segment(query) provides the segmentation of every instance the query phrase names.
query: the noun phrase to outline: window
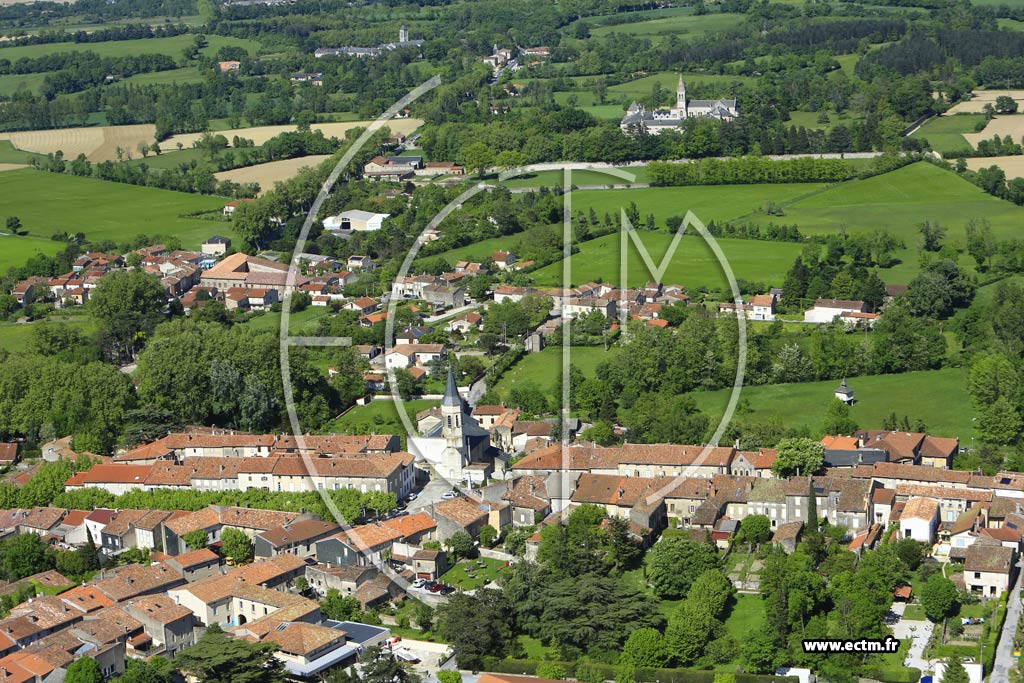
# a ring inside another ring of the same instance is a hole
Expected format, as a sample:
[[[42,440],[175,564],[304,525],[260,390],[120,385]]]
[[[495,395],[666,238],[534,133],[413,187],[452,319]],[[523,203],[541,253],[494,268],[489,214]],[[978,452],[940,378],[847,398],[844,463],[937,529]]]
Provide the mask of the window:
[[[976,579],[980,579],[981,577],[981,573],[979,572],[974,572],[974,578]]]

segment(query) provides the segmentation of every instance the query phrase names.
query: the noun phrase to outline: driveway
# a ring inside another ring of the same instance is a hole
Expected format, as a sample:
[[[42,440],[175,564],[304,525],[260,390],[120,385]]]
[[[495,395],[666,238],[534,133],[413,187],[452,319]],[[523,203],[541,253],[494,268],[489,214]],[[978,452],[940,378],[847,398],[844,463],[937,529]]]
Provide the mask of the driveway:
[[[1010,593],[1007,605],[1007,614],[997,647],[993,670],[990,681],[1004,681],[1009,680],[1009,673],[1013,668],[1013,642],[1021,612],[1021,601],[1020,597],[1021,587],[1020,573],[1019,569],[1016,582]]]
[[[935,625],[929,621],[906,620],[901,617],[898,622],[892,626],[893,635],[900,640],[911,639],[911,644],[903,662],[905,666],[919,669],[923,674],[931,668],[931,663],[923,658],[923,651],[931,637]],[[889,609],[902,615],[905,605],[895,604]]]

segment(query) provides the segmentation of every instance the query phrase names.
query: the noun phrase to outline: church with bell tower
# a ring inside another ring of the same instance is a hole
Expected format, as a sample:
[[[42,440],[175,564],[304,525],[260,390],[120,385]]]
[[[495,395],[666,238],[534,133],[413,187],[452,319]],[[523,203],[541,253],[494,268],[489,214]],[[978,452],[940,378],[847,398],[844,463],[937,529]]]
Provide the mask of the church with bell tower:
[[[447,372],[445,392],[437,413],[439,420],[421,434],[408,436],[409,449],[413,454],[429,463],[438,475],[452,482],[468,479],[476,483],[483,483],[494,471],[496,451],[490,444],[490,435],[472,415],[468,405],[460,394],[450,365]]]
[[[656,135],[665,130],[680,130],[686,120],[695,117],[713,118],[722,121],[730,121],[739,116],[736,99],[692,100],[688,97],[684,77],[680,73],[676,91],[676,101],[674,107],[648,110],[641,104],[634,101],[629,107],[620,124],[620,129],[627,134],[644,133]]]

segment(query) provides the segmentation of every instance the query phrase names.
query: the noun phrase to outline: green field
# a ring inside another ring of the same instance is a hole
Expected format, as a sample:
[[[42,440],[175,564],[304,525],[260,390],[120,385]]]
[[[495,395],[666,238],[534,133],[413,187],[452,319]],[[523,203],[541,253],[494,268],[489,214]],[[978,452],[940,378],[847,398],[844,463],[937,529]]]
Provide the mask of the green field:
[[[43,156],[29,152],[16,149],[9,140],[0,140],[0,163],[9,164],[27,164],[32,157],[41,157]]]
[[[24,351],[34,328],[37,322],[20,324],[16,323],[0,323],[0,349],[11,352],[19,352]],[[53,315],[46,320],[46,324],[53,324],[70,325],[79,331],[85,334],[91,333],[94,329],[93,320],[82,315],[74,316]]]
[[[441,582],[465,591],[477,589],[497,580],[502,571],[508,573],[508,569],[504,568],[507,563],[503,561],[489,558],[478,558],[467,560],[462,560],[437,579]]]
[[[512,388],[519,382],[532,382],[549,395],[553,394],[555,383],[560,375],[562,367],[563,350],[561,346],[546,347],[542,352],[528,354],[511,369],[505,373],[493,389],[503,400],[507,400]],[[606,352],[603,347],[572,347],[569,352],[570,362],[581,370],[586,376],[594,376],[598,364],[611,357],[611,352]]]
[[[900,418],[905,414],[914,422],[922,420],[931,434],[947,437],[960,437],[962,443],[969,441],[972,435],[972,422],[975,412],[965,388],[964,370],[957,368],[889,375],[850,377],[847,382],[854,389],[857,401],[850,410],[850,417],[863,429],[880,429],[885,418],[895,411]],[[746,387],[742,390],[740,401],[749,403],[749,412],[737,411],[734,421],[747,421],[781,418],[787,426],[810,429],[813,435],[820,435],[820,428],[838,381],[830,381]],[[722,415],[731,390],[691,393],[699,408],[716,420]]]
[[[62,52],[94,52],[103,57],[118,57],[142,54],[166,54],[176,58],[182,58],[184,50],[193,43],[194,37],[191,33],[171,37],[102,42],[94,43],[76,43],[72,42],[29,45],[10,47],[0,47],[0,58],[8,59],[13,62],[24,57],[35,58]],[[255,53],[261,46],[256,41],[215,35],[207,35],[208,46],[200,52],[211,58],[223,46],[241,46],[251,53]]]
[[[661,72],[609,87],[606,99],[619,101],[650,98],[655,82],[665,90],[674,93],[677,87],[680,73],[675,71]],[[753,84],[756,79],[750,77],[691,72],[685,72],[683,76],[690,97],[699,97],[694,93],[711,92],[716,96],[725,97],[733,95],[736,84]]]
[[[366,405],[354,407],[342,416],[327,425],[324,432],[364,434],[370,433],[399,435],[404,441],[406,430],[397,412],[397,408],[394,402],[389,400],[373,401]],[[409,400],[402,404],[414,427],[416,423],[416,413],[439,404],[438,400]]]
[[[735,603],[724,624],[727,633],[741,643],[750,637],[750,634],[764,630],[766,626],[766,616],[762,598],[758,595],[746,594],[736,594]]]
[[[124,242],[138,234],[178,236],[185,248],[198,248],[205,239],[214,234],[232,235],[227,222],[188,217],[189,214],[219,210],[226,203],[224,198],[181,193],[59,174],[24,169],[0,173],[0,216],[18,216],[29,235],[24,237],[3,237],[19,248],[0,248],[0,269],[22,264],[27,257],[25,251],[31,248],[54,254],[63,244],[44,239],[57,232],[84,232],[89,240],[109,239]]]
[[[301,311],[291,313],[289,319],[290,333],[298,335],[305,334],[315,334],[317,321],[332,314],[331,308],[325,307],[319,307],[309,306]],[[267,312],[254,316],[243,324],[256,331],[268,330],[279,331],[282,313],[278,312]]]
[[[783,278],[802,248],[802,244],[738,239],[717,239],[736,278],[762,282],[772,286],[781,285]],[[659,281],[668,284],[681,284],[690,291],[705,291],[722,289],[728,284],[721,266],[710,247],[701,237],[687,235],[682,241]],[[583,243],[571,260],[571,284],[576,285],[592,281],[604,281],[618,284],[620,279],[620,234],[611,234]],[[654,279],[653,274],[648,271],[632,240],[628,250],[628,286],[636,287]],[[656,267],[660,264],[674,236],[664,232],[656,233],[638,232]],[[542,286],[563,286],[562,261],[531,272],[536,284]]]
[[[913,137],[927,139],[932,148],[940,153],[963,152],[969,152],[974,149],[962,134],[976,132],[976,124],[986,121],[984,114],[958,114],[954,115],[936,117],[929,120],[913,133]]]
[[[745,15],[717,13],[701,15],[684,15],[680,14],[631,23],[608,26],[599,26],[591,29],[591,37],[601,37],[614,33],[623,34],[650,39],[655,41],[670,37],[676,38],[681,37],[693,38],[726,30],[735,27],[745,19]]]
[[[0,76],[0,96],[11,97],[20,90],[24,90],[37,95],[42,84],[43,74],[29,73],[31,74],[11,74]]]
[[[673,215],[682,216],[691,210],[702,222],[732,220],[760,212],[767,202],[787,205],[802,198],[810,197],[829,186],[819,183],[795,183],[791,184],[763,184],[641,188],[615,191],[611,192],[600,190],[574,192],[572,196],[573,209],[586,212],[592,207],[600,217],[607,212],[616,217],[632,202],[637,203],[642,221],[648,213],[653,213],[659,226],[663,228],[665,219]],[[782,219],[774,218],[775,222],[793,222],[787,218]]]
[[[180,83],[197,83],[203,81],[203,76],[196,68],[190,67],[155,72],[138,74],[119,81],[120,84],[138,86],[161,85]]]
[[[760,211],[766,202],[781,204],[822,191],[824,184],[802,184],[751,185],[651,188],[605,191],[576,191],[572,197],[574,210],[588,211],[592,207],[599,217],[607,213],[618,217],[622,208],[635,201],[642,218],[653,212],[658,226],[663,226],[666,218],[692,211],[703,222],[729,220]],[[800,244],[761,241],[724,239],[719,241],[737,277],[779,283],[800,250]],[[709,246],[701,238],[684,238],[679,250],[666,270],[663,282],[680,284],[694,290],[706,287],[718,289],[726,282],[720,266]],[[620,235],[613,234],[583,243],[572,261],[572,284],[600,279],[617,283],[620,275]],[[654,263],[659,265],[673,237],[666,232],[651,233],[640,231],[641,236]],[[639,254],[631,242],[628,265],[630,286],[636,286],[652,279]],[[562,262],[557,262],[532,273],[539,285],[562,286]]]
[[[828,123],[819,123],[819,112],[789,111],[790,120],[786,123],[787,127],[791,125],[798,128],[802,126],[808,130],[815,129],[830,130],[838,125],[843,125],[848,127],[856,121],[855,117],[850,116],[848,111],[841,114],[837,114],[833,111],[828,112],[829,119]]]
[[[972,218],[988,220],[997,236],[1003,239],[1019,236],[1024,222],[1024,208],[986,194],[978,187],[952,173],[925,162],[920,162],[888,173],[863,180],[855,180],[833,186],[821,192],[786,203],[785,217],[774,220],[798,225],[801,231],[808,234],[825,234],[845,230],[851,233],[883,228],[899,236],[911,247],[915,245],[920,224],[926,220],[936,221],[948,229],[947,239],[965,239],[967,222]],[[769,222],[767,217],[753,218],[763,223]]]
[[[646,181],[646,167],[630,167],[619,169],[635,176],[635,181],[629,181],[614,175],[597,170],[572,170],[570,184],[577,186],[603,186],[611,184],[618,185],[630,184],[631,182],[642,183]],[[518,187],[563,186],[565,182],[564,170],[547,170],[534,172],[518,176],[502,182],[502,184],[513,188]]]

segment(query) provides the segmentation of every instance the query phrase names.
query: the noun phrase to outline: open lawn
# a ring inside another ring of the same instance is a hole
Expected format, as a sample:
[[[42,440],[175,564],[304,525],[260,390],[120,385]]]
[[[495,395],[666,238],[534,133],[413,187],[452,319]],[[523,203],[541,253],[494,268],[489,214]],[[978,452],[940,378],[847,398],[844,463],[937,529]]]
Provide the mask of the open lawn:
[[[6,271],[8,267],[24,265],[31,257],[41,254],[52,256],[61,250],[67,244],[43,237],[30,235],[26,236],[16,236],[5,233],[0,233],[0,270]],[[0,174],[0,188],[4,187],[4,178],[15,171]],[[7,214],[12,215],[22,216],[19,214]],[[0,204],[4,200],[0,198]]]
[[[28,164],[30,160],[34,156],[32,153],[19,150],[12,145],[11,141],[0,139],[0,163],[6,164],[23,165]]]
[[[633,183],[643,183],[647,180],[645,167],[625,167],[620,169],[635,176],[635,180],[631,181],[597,170],[572,170],[570,184],[578,187],[614,185],[625,185]],[[547,171],[538,171],[514,177],[502,182],[503,185],[514,188],[520,187],[565,186],[565,173],[561,170],[549,170]]]
[[[745,642],[753,634],[764,630],[766,626],[766,617],[762,599],[759,595],[745,594],[738,594],[735,599],[735,603],[724,624],[727,632],[740,643]]]
[[[38,321],[29,323],[0,323],[0,349],[15,353],[25,351],[33,330],[39,323]],[[46,324],[70,325],[83,334],[90,334],[94,329],[93,320],[84,315],[53,315],[46,320]],[[0,245],[5,244],[0,240]]]
[[[95,43],[52,43],[5,47],[0,42],[0,59],[8,59],[14,62],[21,58],[34,58],[64,52],[94,52],[103,57],[118,57],[145,54],[166,54],[177,59],[182,59],[184,50],[194,43],[194,34],[183,34],[171,37],[99,42]],[[255,53],[260,46],[257,41],[216,35],[206,35],[208,45],[201,51],[205,56],[212,57],[222,47],[228,46],[245,48],[249,53]]]
[[[10,97],[21,90],[37,94],[43,82],[43,74],[33,73],[28,74],[11,74],[0,76],[0,96]]]
[[[960,437],[962,443],[969,441],[972,435],[972,422],[975,412],[965,389],[965,378],[962,368],[950,368],[941,370],[848,378],[848,383],[855,391],[857,401],[851,408],[850,417],[863,429],[880,429],[884,419],[894,412],[901,418],[907,414],[912,424],[921,419],[931,434],[949,437]],[[829,381],[745,387],[740,396],[741,404],[733,420],[740,421],[760,421],[777,418],[790,427],[810,429],[812,435],[820,436],[822,424],[837,381]],[[699,408],[715,420],[722,415],[731,390],[691,393]]]
[[[684,15],[680,14],[626,24],[594,27],[590,30],[593,37],[601,37],[614,33],[623,34],[646,38],[656,41],[670,37],[685,37],[690,38],[699,37],[729,29],[741,23],[746,17],[741,14],[716,13],[701,15]]]
[[[396,404],[389,400],[380,400],[361,406],[357,406],[329,424],[324,431],[335,433],[364,434],[370,433],[399,435],[405,442],[406,431],[397,412]],[[412,400],[402,403],[411,422],[415,425],[417,412],[439,405],[437,400]]]
[[[802,244],[738,239],[717,239],[718,243],[737,278],[764,283],[771,286],[780,286],[785,274],[801,251]],[[660,279],[665,284],[680,284],[692,291],[720,290],[727,286],[727,279],[721,266],[710,246],[699,235],[686,235]],[[597,280],[620,284],[620,234],[612,234],[583,243],[579,252],[571,258],[571,281],[574,285]],[[628,263],[627,284],[631,287],[641,286],[654,278],[631,240],[628,249]],[[661,263],[674,236],[666,233],[637,232],[656,266]],[[531,272],[536,284],[543,286],[559,286],[563,284],[562,261]]]
[[[540,352],[528,354],[502,376],[494,390],[503,400],[507,400],[512,388],[518,383],[526,382],[534,384],[549,396],[555,396],[554,384],[560,376],[563,361],[562,356],[563,350],[561,346],[551,346]],[[593,377],[599,364],[614,355],[615,350],[605,351],[603,347],[572,347],[569,351],[570,363],[577,366],[586,376]]]
[[[813,129],[830,130],[840,124],[848,127],[854,123],[856,119],[847,112],[839,114],[833,111],[826,112],[828,116],[828,123],[819,122],[820,112],[798,111],[789,112],[790,119],[787,123],[787,126],[792,125],[798,128],[802,126],[808,130]]]
[[[54,254],[63,244],[45,238],[57,232],[84,232],[90,240],[108,239],[125,242],[137,234],[178,236],[184,247],[198,249],[203,240],[214,234],[233,235],[229,225],[221,221],[188,217],[192,214],[219,210],[225,202],[224,198],[188,194],[27,169],[0,173],[0,216],[18,216],[29,235],[1,238],[26,244],[24,249],[0,248],[0,269],[22,264],[27,257],[26,252],[36,248]]]
[[[290,333],[294,335],[315,334],[316,330],[315,323],[322,318],[329,316],[333,312],[327,307],[318,307],[310,306],[300,311],[292,312],[289,319]],[[244,324],[254,330],[271,330],[278,332],[280,328],[281,312],[266,312],[254,316],[247,320]]]
[[[916,244],[919,225],[926,220],[936,221],[948,229],[947,239],[965,240],[967,223],[971,218],[988,220],[997,236],[1004,238],[1019,237],[1020,228],[1024,223],[1024,209],[1006,201],[995,198],[953,173],[924,162],[920,162],[885,174],[862,180],[852,180],[785,204],[785,217],[749,216],[750,220],[766,223],[771,220],[797,225],[805,234],[828,234],[844,230],[851,233],[883,228],[903,239],[910,248]]]
[[[119,84],[136,86],[163,85],[181,83],[195,83],[204,81],[203,75],[195,67],[182,68],[156,72],[137,74],[122,80]]]
[[[607,213],[616,216],[632,202],[636,203],[642,220],[650,213],[654,214],[659,227],[663,227],[667,218],[671,216],[683,216],[690,210],[706,225],[710,220],[725,221],[760,212],[766,203],[787,204],[829,187],[819,183],[795,183],[791,184],[762,184],[639,188],[610,192],[602,190],[578,191],[572,194],[573,209],[586,212],[593,207],[599,217]],[[792,222],[786,219],[771,218],[776,222]]]
[[[913,133],[913,137],[927,139],[933,149],[941,153],[960,152],[968,152],[973,148],[963,135],[967,133],[975,133],[977,124],[985,122],[985,116],[981,114],[958,114],[937,117],[930,119]]]
[[[495,581],[502,571],[510,571],[502,568],[508,563],[504,561],[483,557],[469,560],[462,560],[440,577],[438,581],[463,590],[474,590],[480,588],[489,583]]]
[[[613,86],[608,87],[608,99],[628,97],[629,99],[649,97],[656,82],[664,89],[674,93],[678,84],[679,72],[675,71],[665,71]],[[697,72],[687,72],[683,74],[689,96],[698,97],[696,93],[711,89],[720,96],[725,96],[729,94],[731,85],[735,83],[753,84],[757,79],[744,76],[723,75]],[[731,15],[716,15],[720,16],[733,16]]]

